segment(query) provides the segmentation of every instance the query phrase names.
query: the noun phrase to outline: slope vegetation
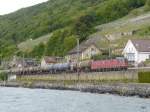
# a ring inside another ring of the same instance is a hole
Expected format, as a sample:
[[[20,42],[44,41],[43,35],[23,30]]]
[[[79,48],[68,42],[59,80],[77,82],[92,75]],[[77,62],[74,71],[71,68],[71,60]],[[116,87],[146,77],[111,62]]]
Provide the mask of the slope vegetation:
[[[111,47],[112,45],[113,49],[117,49],[121,51],[121,50],[125,45],[129,38],[130,39],[150,39],[150,13],[149,11],[141,14],[141,13],[137,15],[134,15],[134,12],[132,12],[128,15],[118,20],[105,24],[100,25],[96,27],[97,31],[97,32],[92,35],[92,40],[99,40],[97,39],[102,40],[101,38],[103,37],[103,42],[104,43],[109,40],[111,43]],[[143,10],[143,6],[142,8],[136,10]],[[105,44],[105,47],[108,46],[108,41],[107,44]],[[97,41],[99,42],[96,44],[100,44],[101,41]]]
[[[44,3],[31,7],[22,9],[18,11],[8,15],[0,16],[0,38],[3,45],[1,54],[4,58],[15,54],[18,49],[18,44],[29,39],[35,39],[46,34],[53,33],[53,35],[46,44],[41,51],[40,56],[45,54],[46,55],[58,55],[63,56],[71,49],[75,46],[77,37],[82,41],[86,40],[89,35],[95,32],[94,27],[111,21],[116,20],[126,15],[131,11],[139,7],[143,7],[148,0],[49,0],[48,2]],[[35,56],[34,54],[38,55],[38,49],[36,49],[41,47],[36,46],[33,51],[26,55],[30,55]],[[18,55],[22,54],[19,51]]]

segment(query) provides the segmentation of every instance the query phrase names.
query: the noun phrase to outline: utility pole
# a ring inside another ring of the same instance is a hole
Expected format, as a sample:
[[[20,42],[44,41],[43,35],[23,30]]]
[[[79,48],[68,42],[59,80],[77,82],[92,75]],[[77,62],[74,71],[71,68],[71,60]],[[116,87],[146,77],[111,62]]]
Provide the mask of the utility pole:
[[[24,52],[23,54],[23,60],[22,58],[23,61],[22,66],[23,74],[21,75],[24,75],[24,64],[25,66],[24,59]]]
[[[80,54],[79,55],[80,51],[79,40],[79,38],[77,38],[77,70],[78,80],[79,82],[79,78],[80,72],[79,74],[80,70],[79,72],[79,66]]]
[[[109,46],[108,50],[109,48],[109,58],[111,58],[111,45],[110,38],[109,40],[106,36],[105,38],[107,39]]]
[[[0,39],[0,55],[1,55],[0,59],[1,63],[1,68],[2,66],[2,43]]]
[[[109,58],[111,58],[111,45],[110,40],[108,40],[109,42]]]
[[[2,46],[3,48],[2,43],[0,40],[0,65],[2,68],[2,57],[3,59],[2,51]]]
[[[0,42],[0,66],[2,66],[2,46]]]

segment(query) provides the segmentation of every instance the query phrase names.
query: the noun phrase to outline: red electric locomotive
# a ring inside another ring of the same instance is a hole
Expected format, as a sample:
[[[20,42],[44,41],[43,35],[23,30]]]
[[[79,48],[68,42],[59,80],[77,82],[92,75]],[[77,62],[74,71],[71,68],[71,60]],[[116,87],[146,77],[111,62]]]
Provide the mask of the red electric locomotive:
[[[127,70],[128,66],[128,63],[126,59],[107,59],[109,60],[104,60],[92,61],[91,64],[91,70],[94,71],[116,71],[123,70]]]

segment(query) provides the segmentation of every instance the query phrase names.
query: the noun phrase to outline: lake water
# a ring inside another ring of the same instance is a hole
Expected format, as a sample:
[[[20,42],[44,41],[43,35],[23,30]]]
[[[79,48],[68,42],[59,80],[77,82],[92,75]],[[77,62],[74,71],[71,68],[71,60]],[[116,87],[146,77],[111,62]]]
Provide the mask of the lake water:
[[[14,88],[0,88],[0,112],[150,112],[150,99],[143,99],[135,97],[124,97],[112,95],[104,95],[96,94],[84,93],[72,91],[64,91],[52,90],[34,89]]]

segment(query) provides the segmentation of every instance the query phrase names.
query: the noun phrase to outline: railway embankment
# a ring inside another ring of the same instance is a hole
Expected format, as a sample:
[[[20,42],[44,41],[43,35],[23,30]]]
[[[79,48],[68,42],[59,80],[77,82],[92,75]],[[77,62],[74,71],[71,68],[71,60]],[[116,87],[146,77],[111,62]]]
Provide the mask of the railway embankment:
[[[150,98],[150,83],[138,83],[139,81],[138,72],[133,70],[129,71],[119,71],[105,72],[101,72],[81,73],[80,74],[74,73],[68,74],[63,73],[59,74],[51,74],[47,75],[41,74],[43,75],[27,75],[17,76],[17,79],[13,81],[1,82],[0,81],[0,86],[7,87],[17,87],[32,88],[49,89],[64,90],[68,90],[77,91],[94,93],[101,94],[105,94],[109,93],[110,94],[114,94],[124,96],[138,96],[144,98]]]
[[[130,71],[119,71],[103,72],[80,72],[79,74],[75,73],[67,73],[55,74],[43,75],[45,74],[37,75],[22,75],[20,78],[18,75],[18,80],[25,81],[23,80],[30,81],[53,81],[57,82],[64,81],[75,82],[73,81],[89,82],[93,81],[97,82],[110,81],[129,82],[134,82],[138,80],[138,72],[136,71],[132,71],[132,70]]]
[[[0,86],[7,87],[16,87],[33,88],[48,89],[65,90],[79,91],[83,92],[87,92],[101,94],[114,94],[124,96],[138,96],[142,98],[150,98],[150,84],[146,84],[132,83],[105,83],[103,82],[98,84],[82,83],[70,84],[58,83],[40,82],[19,82],[15,81],[17,82],[0,82]]]

